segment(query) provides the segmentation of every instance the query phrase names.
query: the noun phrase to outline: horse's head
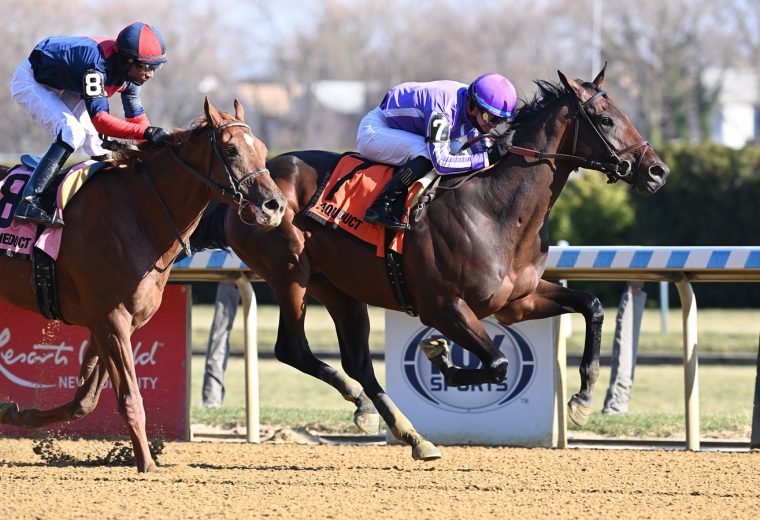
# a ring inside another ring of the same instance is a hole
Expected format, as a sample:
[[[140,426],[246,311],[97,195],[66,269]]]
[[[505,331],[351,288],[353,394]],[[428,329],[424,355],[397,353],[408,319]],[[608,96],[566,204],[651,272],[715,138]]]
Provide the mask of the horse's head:
[[[253,133],[248,125],[244,123],[244,110],[238,99],[234,101],[235,115],[218,111],[206,97],[204,107],[211,138],[212,148],[209,163],[209,179],[220,187],[221,198],[227,202],[231,199],[238,209],[238,215],[245,224],[256,224],[266,227],[277,227],[281,221],[286,207],[286,199],[272,179],[266,166],[267,147]]]
[[[610,183],[621,180],[633,186],[637,193],[644,195],[652,194],[664,185],[669,172],[668,168],[649,144],[640,134],[623,111],[613,103],[602,88],[606,65],[591,84],[567,78],[558,71],[562,83],[568,91],[574,94],[574,108],[570,114],[574,119],[569,137],[565,142],[565,148],[572,147],[572,155],[582,157],[587,160],[586,166],[603,172],[608,175]]]

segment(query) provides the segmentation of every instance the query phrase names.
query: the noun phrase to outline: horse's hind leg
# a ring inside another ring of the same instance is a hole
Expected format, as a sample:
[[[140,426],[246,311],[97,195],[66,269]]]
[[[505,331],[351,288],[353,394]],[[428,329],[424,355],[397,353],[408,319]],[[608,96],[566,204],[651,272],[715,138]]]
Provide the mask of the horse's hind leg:
[[[19,410],[15,403],[0,403],[0,423],[32,429],[42,427],[52,423],[75,420],[89,414],[96,406],[101,392],[108,378],[107,372],[104,365],[99,360],[96,348],[91,338],[84,357],[80,371],[77,388],[73,399],[68,403],[62,406],[48,410],[29,409]]]
[[[503,323],[513,323],[526,320],[539,319],[556,316],[570,312],[577,312],[583,315],[586,327],[584,348],[579,369],[581,380],[580,391],[572,396],[568,404],[568,414],[572,421],[581,426],[587,423],[591,410],[593,399],[593,389],[599,374],[599,365],[601,334],[604,315],[602,306],[598,298],[592,294],[567,288],[560,285],[541,280],[534,293],[524,299],[501,310],[494,315]]]
[[[375,381],[369,348],[370,324],[366,305],[344,293],[325,278],[320,276],[315,276],[310,280],[309,291],[324,304],[334,321],[340,349],[342,366],[347,373],[354,377],[370,374],[372,378],[362,377],[364,381],[371,380]],[[375,434],[379,432],[379,415],[376,408],[359,383],[344,373],[335,370],[335,375],[330,384],[340,391],[344,398],[355,403],[354,424],[366,433]]]

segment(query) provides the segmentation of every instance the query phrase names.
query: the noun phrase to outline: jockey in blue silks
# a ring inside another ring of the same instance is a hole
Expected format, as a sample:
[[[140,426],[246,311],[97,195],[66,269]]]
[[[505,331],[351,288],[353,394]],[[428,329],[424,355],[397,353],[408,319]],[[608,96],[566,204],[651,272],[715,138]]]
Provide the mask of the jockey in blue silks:
[[[391,210],[399,198],[405,196],[409,187],[433,168],[440,175],[455,174],[488,168],[499,160],[500,153],[496,146],[489,147],[485,139],[475,143],[467,154],[457,154],[462,144],[493,129],[512,118],[517,101],[516,89],[506,77],[496,74],[484,74],[468,85],[453,81],[413,82],[403,83],[390,89],[378,107],[369,112],[362,120],[357,135],[357,149],[364,158],[378,162],[400,166],[381,194],[368,209],[364,216],[365,221],[396,229],[409,229]]]
[[[38,43],[28,58],[17,67],[10,84],[12,98],[23,107],[35,122],[47,130],[55,140],[34,170],[24,190],[15,214],[15,219],[56,227],[63,226],[63,222],[42,210],[39,199],[70,155],[81,147],[91,157],[107,156],[98,133],[111,137],[159,142],[168,136],[168,132],[159,127],[151,126],[140,100],[140,88],[166,61],[166,46],[162,36],[156,28],[141,22],[136,22],[124,28],[115,39],[85,37],[51,36]],[[126,120],[122,120],[109,113],[108,97],[120,92]]]

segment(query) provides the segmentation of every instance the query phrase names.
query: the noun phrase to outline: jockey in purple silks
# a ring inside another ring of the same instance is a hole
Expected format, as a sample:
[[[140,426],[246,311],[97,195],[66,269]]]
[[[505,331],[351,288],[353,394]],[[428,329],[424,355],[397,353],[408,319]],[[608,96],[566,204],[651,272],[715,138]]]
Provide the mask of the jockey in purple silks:
[[[140,140],[144,139],[156,144],[170,135],[163,128],[151,126],[140,100],[140,88],[166,60],[166,46],[159,30],[141,22],[136,22],[124,28],[115,39],[85,37],[51,36],[38,43],[28,58],[17,67],[10,84],[12,98],[23,107],[35,122],[47,130],[55,140],[38,164],[26,185],[14,219],[55,227],[63,226],[63,222],[40,208],[40,198],[70,155],[81,146],[89,156],[98,157],[107,155],[98,133],[112,137]],[[110,115],[107,98],[120,92],[126,120]]]
[[[454,81],[437,81],[422,83],[410,82],[397,85],[388,91],[379,106],[367,114],[361,122],[357,136],[357,149],[364,158],[378,162],[400,166],[381,194],[368,209],[364,216],[365,221],[395,229],[409,229],[392,211],[400,197],[405,196],[409,187],[433,168],[439,175],[456,174],[488,168],[500,159],[500,151],[494,146],[488,148],[485,140],[477,141],[466,154],[457,154],[464,142],[486,133],[512,118],[517,100],[515,88],[507,78],[497,74],[483,74],[468,86]]]

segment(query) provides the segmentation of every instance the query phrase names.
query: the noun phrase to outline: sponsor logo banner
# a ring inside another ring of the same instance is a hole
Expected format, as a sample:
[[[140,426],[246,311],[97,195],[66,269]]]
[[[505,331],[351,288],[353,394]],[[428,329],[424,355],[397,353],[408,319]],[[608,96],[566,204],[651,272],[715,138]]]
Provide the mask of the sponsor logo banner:
[[[447,386],[442,373],[431,364],[419,347],[419,341],[446,337],[436,330],[422,325],[418,320],[397,312],[386,311],[386,375],[389,394],[418,430],[435,442],[548,446],[554,442],[554,321],[550,319],[505,326],[490,318],[483,320],[482,324],[493,341],[509,360],[507,379],[501,383],[453,387]],[[449,339],[450,361],[460,367],[473,369],[482,367],[480,359]]]
[[[84,328],[46,320],[40,315],[19,309],[5,302],[0,302],[0,402],[16,402],[21,409],[34,408],[44,410],[64,405],[72,399],[77,388],[82,359],[89,342],[89,332]],[[167,285],[160,309],[144,327],[132,335],[132,346],[138,384],[146,412],[148,435],[171,439],[189,439],[188,395],[189,377],[189,286]],[[113,389],[110,379],[101,393],[97,408],[86,417],[67,423],[54,423],[41,430],[86,436],[122,436],[128,434],[125,423],[117,411]],[[0,435],[29,435],[35,431],[0,424]]]

